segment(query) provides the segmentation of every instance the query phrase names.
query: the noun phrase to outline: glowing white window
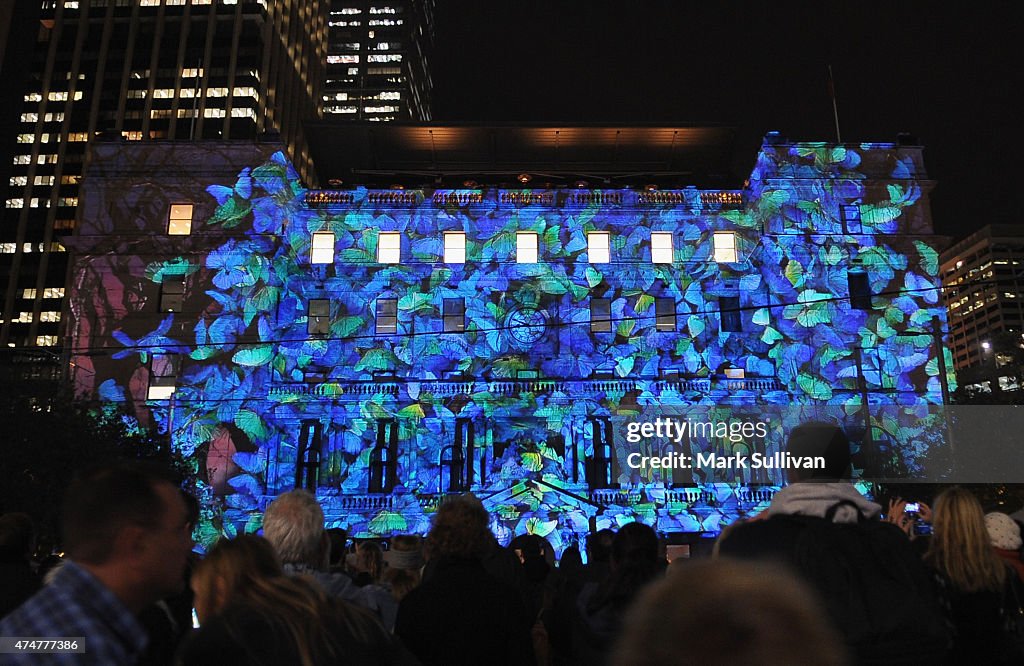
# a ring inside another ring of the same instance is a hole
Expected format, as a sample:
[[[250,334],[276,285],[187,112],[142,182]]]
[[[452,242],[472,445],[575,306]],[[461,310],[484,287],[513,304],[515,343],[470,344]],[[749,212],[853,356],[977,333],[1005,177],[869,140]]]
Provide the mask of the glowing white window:
[[[588,251],[589,263],[610,263],[610,234],[607,232],[589,232],[587,236]]]
[[[721,263],[733,263],[737,262],[736,237],[734,232],[715,232],[713,235],[713,253],[714,261]]]
[[[458,264],[465,263],[465,250],[466,248],[465,233],[461,232],[446,232],[444,235],[444,263],[449,263]]]
[[[33,123],[38,121],[38,113],[31,112],[33,113],[25,113],[21,114],[20,118],[21,122],[29,123]]]
[[[13,160],[13,164],[18,165],[23,165],[31,163],[31,155],[15,155]]]
[[[153,355],[150,368],[149,384],[147,394],[147,400],[170,400],[175,391],[178,372],[178,357],[174,355]]]
[[[517,232],[516,259],[517,263],[537,263],[538,259],[538,234],[534,232]]]
[[[332,232],[316,232],[312,235],[311,252],[311,264],[331,264],[334,260],[334,253],[335,237]]]
[[[55,346],[57,343],[57,335],[42,335],[36,337],[36,346]]]
[[[396,232],[381,232],[378,237],[377,262],[387,264],[396,264],[400,263],[400,254],[401,248],[400,233]]]
[[[58,311],[41,311],[40,314],[40,322],[52,323],[53,322],[59,322],[61,319],[61,313]]]
[[[168,227],[168,235],[189,235],[191,232],[191,228],[193,213],[193,204],[172,204],[170,207]]]
[[[10,178],[9,182],[10,186],[24,186],[28,183],[27,176],[15,176]]]
[[[673,238],[671,232],[652,232],[651,237],[651,241],[652,263],[669,264],[673,262]]]

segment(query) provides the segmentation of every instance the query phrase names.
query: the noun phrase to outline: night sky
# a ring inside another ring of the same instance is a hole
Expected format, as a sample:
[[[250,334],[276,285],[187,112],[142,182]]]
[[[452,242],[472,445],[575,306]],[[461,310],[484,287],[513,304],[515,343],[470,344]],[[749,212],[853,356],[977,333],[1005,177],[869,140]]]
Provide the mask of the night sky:
[[[937,232],[959,238],[987,223],[1018,223],[1014,178],[1022,163],[1013,153],[1023,148],[1019,105],[1011,109],[1010,94],[1022,88],[1019,22],[1011,16],[1012,3],[959,4],[912,2],[864,3],[825,3],[642,1],[599,2],[439,0],[434,71],[436,121],[472,121],[725,123],[738,129],[733,162],[738,184],[748,175],[763,134],[773,128],[793,140],[835,140],[835,128],[827,82],[827,66],[832,65],[844,142],[895,141],[898,132],[912,133],[925,147],[926,168],[938,184],[932,198]]]

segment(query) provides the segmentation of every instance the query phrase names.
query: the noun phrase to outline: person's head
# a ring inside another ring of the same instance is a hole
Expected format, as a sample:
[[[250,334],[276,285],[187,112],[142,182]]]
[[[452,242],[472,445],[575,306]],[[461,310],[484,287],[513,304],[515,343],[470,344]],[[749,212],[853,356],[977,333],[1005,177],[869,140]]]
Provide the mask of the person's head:
[[[268,505],[263,519],[263,535],[274,548],[283,563],[309,566],[315,569],[322,569],[326,566],[327,547],[323,511],[314,496],[305,490],[292,490],[281,495]]]
[[[232,608],[248,608],[261,618],[260,630],[275,631],[275,642],[284,639],[293,651],[292,662],[302,664],[341,663],[343,650],[336,632],[327,626],[339,609],[315,583],[302,576],[293,577],[285,575],[273,547],[263,538],[253,535],[241,535],[233,539],[218,541],[194,570],[192,581],[196,612],[201,624],[220,616],[225,632],[244,641],[253,629],[251,614],[226,612]]]
[[[842,639],[827,623],[827,614],[804,584],[788,571],[766,563],[753,564],[724,559],[695,561],[648,588],[629,611],[611,662],[615,666],[643,666],[660,663],[681,665],[734,664],[837,666],[845,663],[841,650]]]
[[[26,560],[30,558],[35,548],[35,529],[34,524],[30,516],[24,513],[8,513],[0,517],[0,558],[19,560]]]
[[[992,512],[985,515],[985,526],[991,542],[994,547],[1004,550],[1015,551],[1020,550],[1022,546],[1021,530],[1018,524],[1007,514],[998,512]]]
[[[188,511],[179,488],[163,473],[155,469],[133,464],[117,464],[93,468],[78,475],[69,486],[65,494],[62,513],[62,538],[65,551],[72,560],[96,573],[102,571],[101,580],[115,587],[115,593],[128,594],[130,604],[150,602],[179,591],[184,583],[184,572],[193,543]]]
[[[787,474],[790,483],[805,481],[837,481],[851,478],[851,463],[850,442],[842,429],[834,424],[822,422],[807,422],[796,427],[792,430],[787,441],[786,449],[791,455],[799,457],[820,457],[824,459],[824,469],[802,468],[788,468]]]
[[[388,570],[400,569],[418,572],[423,566],[423,539],[418,535],[397,535],[392,538],[390,548],[383,556]]]
[[[583,571],[583,565],[582,558],[578,546],[570,546],[563,551],[558,564],[559,571],[566,577],[577,577],[581,575]]]
[[[329,563],[331,567],[339,566],[343,565],[347,550],[348,534],[346,529],[336,527],[325,530],[330,544]]]
[[[1001,589],[1005,579],[1005,566],[997,554],[992,550],[981,504],[969,491],[959,487],[952,487],[942,492],[935,500],[932,510],[932,520],[933,532],[926,558],[932,566],[944,576],[956,590],[963,592],[973,592],[985,589]]]
[[[623,526],[614,536],[611,549],[611,562],[614,569],[638,564],[656,566],[658,562],[658,542],[657,535],[651,527],[639,522],[631,522]]]
[[[605,528],[587,536],[586,545],[589,563],[605,563],[609,562],[611,555],[611,547],[615,534],[613,530]]]
[[[354,561],[354,567],[356,571],[366,573],[371,580],[375,581],[379,580],[383,570],[383,551],[381,547],[378,543],[371,541],[364,541],[357,546]]]
[[[435,515],[431,531],[427,537],[427,548],[431,559],[441,558],[478,559],[484,558],[494,546],[495,540],[488,527],[489,515],[478,498],[471,494],[466,494],[443,502]]]
[[[253,535],[240,535],[233,539],[222,539],[213,546],[195,568],[190,582],[194,593],[194,606],[201,622],[216,615],[242,591],[255,585],[255,581],[283,575],[282,566],[273,548],[267,540]]]

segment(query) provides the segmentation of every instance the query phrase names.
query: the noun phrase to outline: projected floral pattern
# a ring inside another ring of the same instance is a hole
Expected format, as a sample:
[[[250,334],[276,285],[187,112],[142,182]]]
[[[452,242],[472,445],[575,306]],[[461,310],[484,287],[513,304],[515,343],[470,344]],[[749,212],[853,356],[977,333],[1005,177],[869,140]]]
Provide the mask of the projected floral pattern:
[[[121,295],[130,282],[145,302],[166,279],[186,280],[183,313],[167,313],[149,329],[113,330],[122,365],[86,380],[107,400],[145,399],[153,357],[181,357],[173,402],[150,402],[151,411],[181,450],[199,459],[211,503],[224,502],[226,521],[205,530],[256,529],[264,502],[295,483],[303,421],[319,421],[323,436],[316,481],[328,515],[359,536],[425,531],[441,494],[450,489],[457,418],[474,426],[474,450],[461,450],[501,538],[528,531],[546,536],[559,548],[584,531],[639,519],[665,531],[710,531],[765,503],[767,495],[751,494],[745,483],[781,484],[777,474],[702,472],[675,482],[696,485],[689,490],[667,489],[662,471],[635,472],[621,463],[636,447],[621,439],[622,424],[660,406],[703,406],[725,416],[754,415],[765,405],[839,406],[857,415],[865,382],[872,403],[904,405],[901,415],[873,425],[902,448],[891,456],[913,473],[930,423],[914,409],[942,401],[934,331],[946,325],[938,297],[938,257],[930,242],[913,160],[886,144],[849,147],[806,144],[764,146],[744,192],[500,191],[306,192],[283,155],[242,172],[235,183],[208,188],[218,207],[202,228],[225,233],[207,252],[140,263],[129,256],[98,256],[89,265],[103,285],[77,313],[78,319],[109,318],[118,308],[102,302],[102,293]],[[397,423],[396,487],[384,496],[368,495],[381,422]],[[612,424],[616,490],[588,488],[588,459],[594,458],[594,428],[605,418]],[[776,451],[789,423],[777,423],[768,442],[702,442],[696,446],[728,452]],[[334,237],[335,264],[310,264],[312,233],[330,231]],[[376,262],[381,232],[398,232],[403,260],[393,266]],[[465,264],[443,263],[443,232],[465,232]],[[673,233],[673,264],[651,263],[651,231]],[[871,310],[851,307],[850,272],[863,273],[874,297]],[[610,233],[612,263],[589,262],[587,233]],[[516,263],[518,232],[536,233],[539,263]],[[715,262],[714,232],[734,232],[736,262]],[[395,332],[378,333],[377,308],[383,298],[397,304]],[[609,302],[609,332],[592,331],[592,298]],[[444,332],[451,316],[445,300],[464,304],[463,332]],[[98,327],[85,327],[75,347],[87,348]],[[667,321],[658,299],[671,299],[674,321]],[[728,380],[725,372],[741,369],[745,380]],[[321,314],[309,310],[314,300],[327,301]]]

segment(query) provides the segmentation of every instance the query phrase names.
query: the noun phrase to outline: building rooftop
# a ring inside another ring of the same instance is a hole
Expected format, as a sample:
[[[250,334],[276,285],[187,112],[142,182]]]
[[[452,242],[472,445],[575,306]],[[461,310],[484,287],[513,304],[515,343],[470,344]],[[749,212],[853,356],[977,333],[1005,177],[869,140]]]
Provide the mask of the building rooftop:
[[[461,186],[467,179],[483,185],[513,184],[522,172],[531,175],[531,186],[566,186],[583,180],[590,187],[659,185],[664,186],[740,187],[744,178],[730,173],[735,130],[728,126],[641,124],[620,125],[602,124],[455,124],[361,123],[320,121],[307,124],[321,187],[333,187],[344,184],[425,186]]]

